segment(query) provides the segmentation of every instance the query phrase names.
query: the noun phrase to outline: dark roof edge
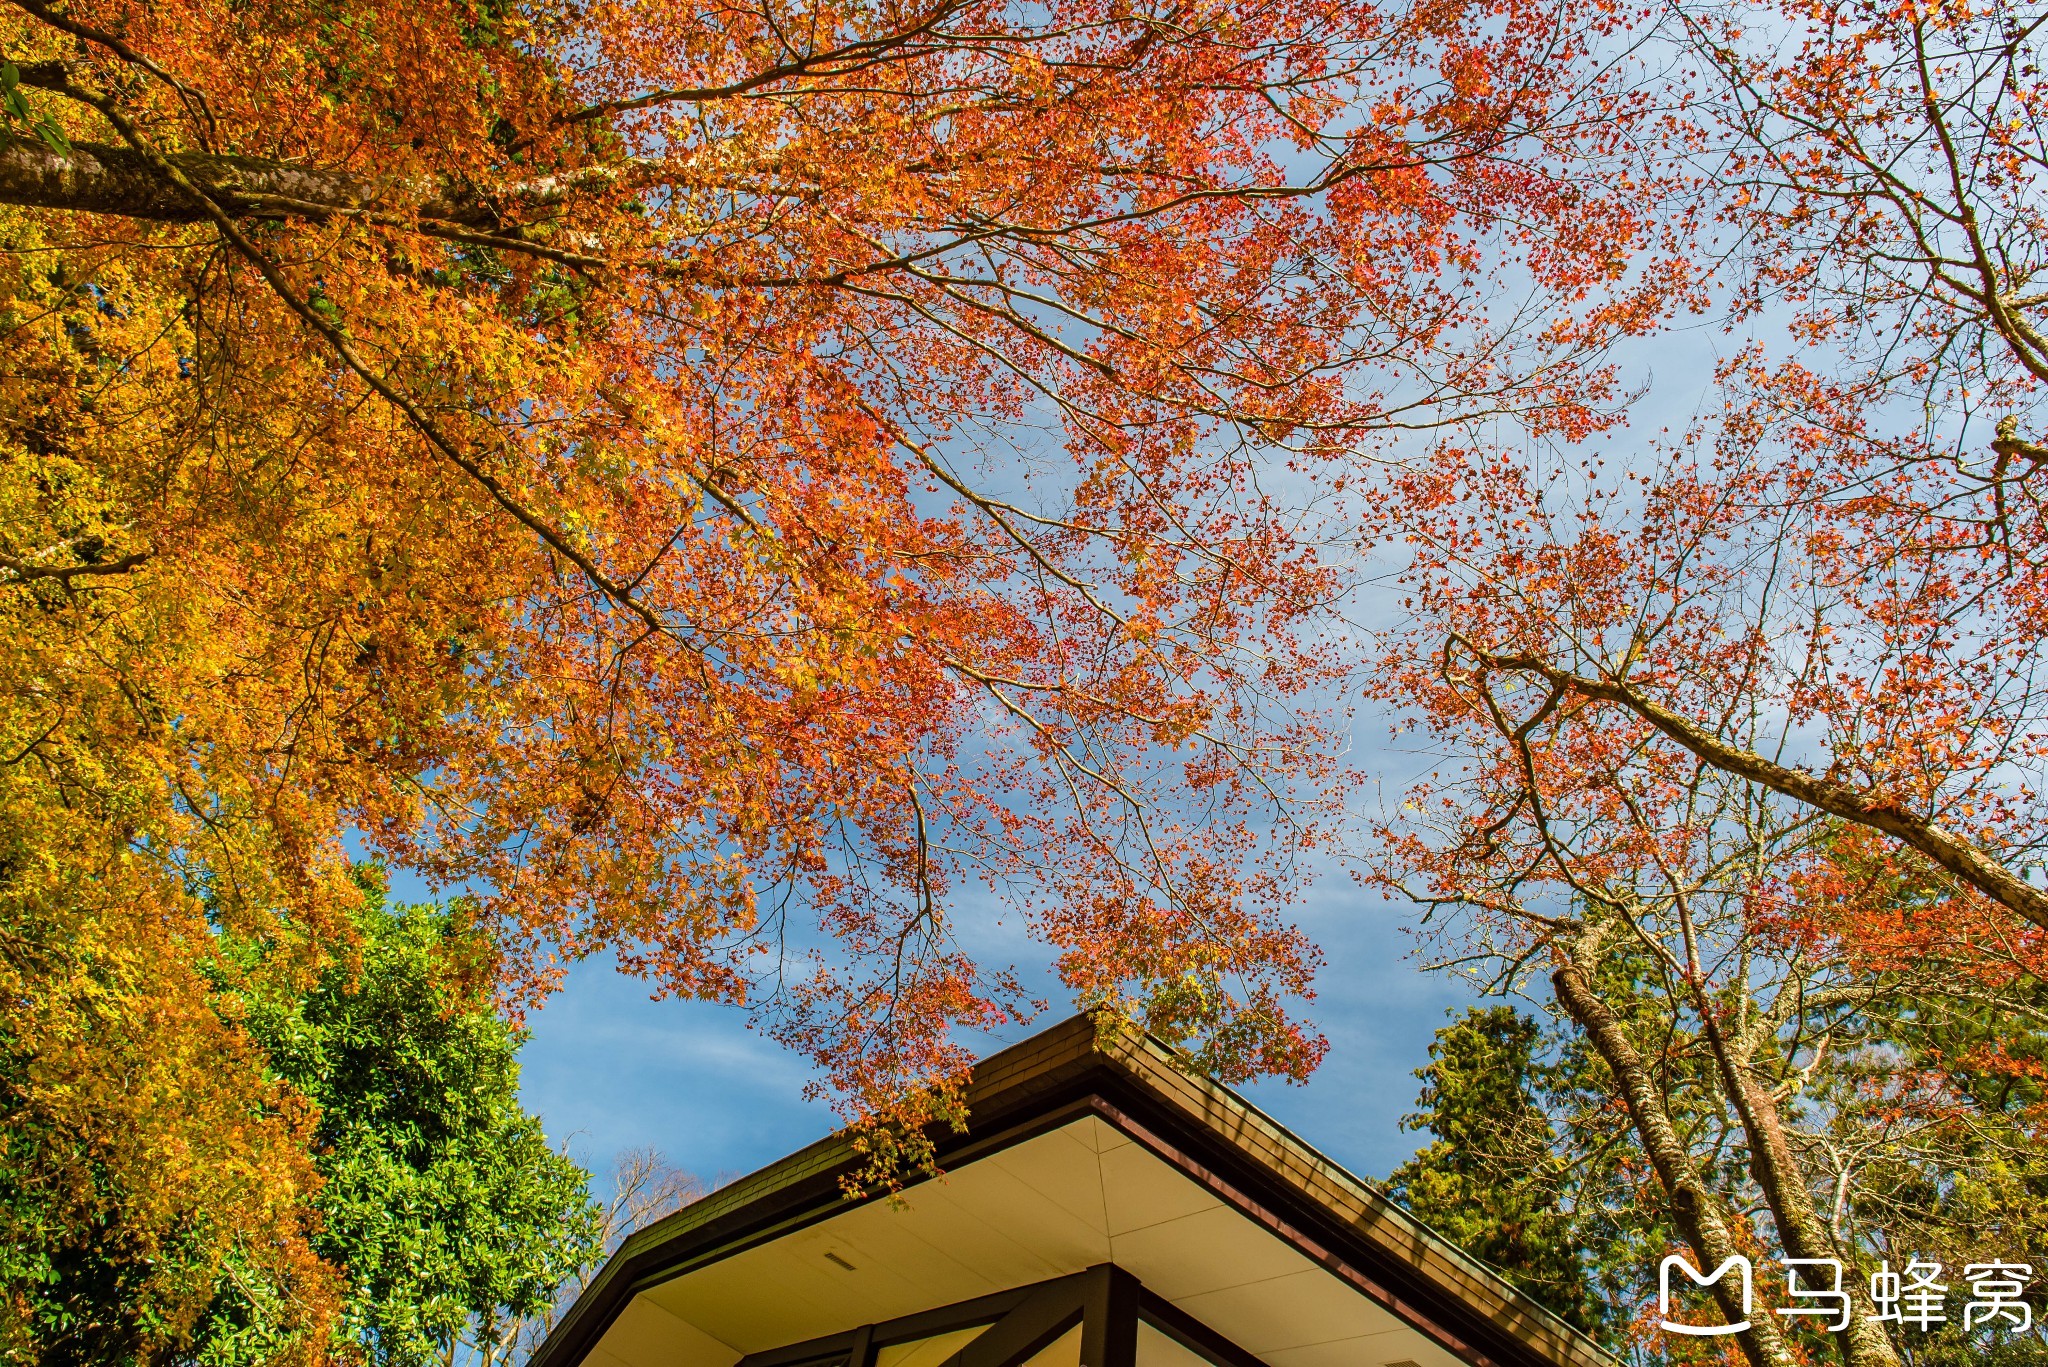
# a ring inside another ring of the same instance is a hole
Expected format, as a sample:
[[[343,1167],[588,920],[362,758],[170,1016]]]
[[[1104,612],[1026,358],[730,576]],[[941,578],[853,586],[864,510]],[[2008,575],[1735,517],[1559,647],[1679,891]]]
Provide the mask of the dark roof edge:
[[[1144,1141],[1242,1206],[1250,1202],[1278,1218],[1266,1222],[1334,1272],[1352,1271],[1360,1289],[1424,1330],[1440,1325],[1445,1346],[1502,1367],[1613,1367],[1615,1359],[1237,1094],[1186,1069],[1170,1047],[1126,1023],[1075,1016],[979,1062],[965,1090],[970,1129],[937,1140],[940,1166],[953,1168],[1094,1111]],[[839,1182],[861,1159],[843,1130],[717,1191],[628,1237],[546,1337],[529,1367],[576,1367],[640,1289],[846,1209]]]

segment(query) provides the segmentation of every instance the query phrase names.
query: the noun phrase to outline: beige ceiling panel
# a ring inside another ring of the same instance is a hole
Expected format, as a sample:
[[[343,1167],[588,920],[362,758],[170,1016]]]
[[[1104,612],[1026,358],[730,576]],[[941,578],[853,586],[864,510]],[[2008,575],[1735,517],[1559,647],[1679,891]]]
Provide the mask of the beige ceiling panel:
[[[635,1297],[611,1325],[587,1362],[594,1367],[612,1367],[601,1360],[608,1357],[622,1367],[730,1367],[742,1354],[738,1348],[705,1334],[700,1328],[672,1314],[643,1294]]]
[[[1109,1232],[1114,1237],[1220,1206],[1213,1196],[1140,1146],[1129,1144],[1099,1155]]]
[[[876,1350],[874,1367],[937,1367],[986,1331],[986,1326],[974,1327],[898,1344],[885,1345]]]
[[[1264,1282],[1314,1268],[1311,1262],[1227,1207],[1215,1207],[1114,1237],[1114,1259],[1158,1294],[1175,1301],[1250,1282]]]
[[[1026,1361],[1023,1367],[1079,1367],[1083,1329],[1077,1325]]]
[[[1067,1133],[1098,1153],[1130,1142],[1127,1138],[1096,1116],[1090,1115],[1064,1128]]]
[[[638,1298],[662,1315],[675,1348],[655,1350],[663,1325],[647,1319],[632,1342],[614,1341],[626,1319],[603,1342],[624,1367],[730,1367],[738,1353],[771,1348],[1078,1271],[1112,1259],[1156,1293],[1278,1367],[1374,1367],[1407,1359],[1422,1367],[1458,1367],[1454,1360],[1279,1239],[1215,1198],[1141,1145],[1108,1142],[1116,1133],[1091,1116],[909,1189],[901,1203],[869,1202],[686,1275]],[[1165,1345],[1141,1356],[1140,1367],[1203,1367],[1188,1351],[1156,1334]],[[1042,1355],[1031,1367],[1076,1367]],[[922,1367],[892,1360],[880,1367]]]
[[[1109,1240],[1099,1216],[1091,1222],[1074,1215],[1066,1203],[1054,1201],[1041,1189],[1008,1172],[988,1170],[989,1187],[977,1189],[972,1200],[960,1204],[993,1228],[1027,1247],[1052,1266],[1068,1271],[1079,1270],[1109,1260]],[[1099,1209],[1100,1183],[1090,1183]],[[1089,1168],[1094,1168],[1094,1155],[1088,1154]],[[1073,1190],[1064,1193],[1071,1203]]]
[[[931,1244],[986,1281],[979,1294],[1062,1275],[1090,1264],[1055,1260],[1017,1236],[1018,1226],[1011,1213],[1020,1191],[1013,1178],[994,1185],[983,1180],[979,1165],[905,1191],[903,1207],[890,1209],[885,1202],[870,1208],[879,1210],[910,1235]],[[1081,1230],[1076,1243],[1088,1245],[1092,1231]]]
[[[1270,1352],[1264,1355],[1271,1367],[1403,1367],[1464,1367],[1461,1361],[1411,1329],[1388,1333]]]
[[[951,1303],[1016,1284],[1014,1278],[1035,1279],[1037,1261],[1018,1243],[997,1237],[982,1220],[971,1218],[937,1222],[945,1234],[933,1238],[934,1218],[946,1203],[934,1198],[907,1209],[883,1201],[869,1203],[819,1227],[825,1238],[819,1257],[829,1251],[843,1263],[851,1263],[855,1280],[868,1269],[885,1269],[900,1286],[872,1293],[916,1301],[911,1310],[927,1308],[922,1302]],[[834,1262],[833,1267],[844,1276],[847,1271]]]
[[[1107,1153],[1114,1149],[1129,1145],[1135,1142],[1109,1124],[1098,1120],[1093,1121],[1101,1135],[1098,1144],[1098,1152]]]
[[[1041,1203],[1056,1206],[1099,1237],[1106,1237],[1107,1227],[1097,1155],[1093,1147],[1073,1131],[1078,1127],[1070,1125],[1020,1144],[973,1165],[972,1170],[994,1170],[1007,1173],[1038,1194]]]
[[[1137,1367],[1216,1367],[1208,1358],[1193,1351],[1149,1323],[1141,1321],[1138,1330],[1135,1359]]]
[[[733,1367],[741,1354],[843,1331],[1115,1261],[1157,1294],[1278,1367],[1460,1367],[1450,1355],[1310,1257],[1316,1253],[1210,1189],[1202,1169],[1246,1164],[1248,1189],[1285,1221],[1340,1220],[1381,1257],[1407,1258],[1422,1282],[1416,1297],[1458,1325],[1492,1320],[1518,1335],[1530,1361],[1558,1367],[1612,1367],[1593,1345],[1543,1320],[1525,1301],[1233,1094],[1188,1071],[1168,1047],[1116,1024],[1078,1016],[978,1066],[971,1104],[991,1118],[946,1177],[910,1187],[901,1202],[836,1203],[824,1178],[850,1171],[858,1156],[843,1136],[812,1146],[637,1239],[620,1276],[600,1278],[541,1350],[546,1367]],[[1118,1128],[1111,1105],[1129,1109],[1136,1125],[1165,1126],[1188,1151],[1162,1159]],[[1104,1110],[1012,1144],[1017,1135],[1077,1097],[1101,1099]],[[1144,1367],[1203,1367],[1193,1358],[1147,1335]],[[636,1267],[690,1265],[656,1290],[634,1297]],[[1032,1367],[1078,1367],[1064,1347]],[[754,1236],[765,1224],[782,1231],[763,1245],[743,1247]]]
[[[856,1251],[827,1223],[714,1264],[655,1290],[662,1305],[715,1337],[750,1353],[926,1307],[926,1293],[885,1264],[855,1262]],[[827,1258],[829,1252],[852,1265],[851,1272]]]
[[[1306,1271],[1275,1279],[1227,1288],[1175,1301],[1177,1305],[1254,1354],[1264,1355],[1284,1349],[1368,1336],[1407,1327],[1326,1272],[1312,1267]]]
[[[1084,1269],[1109,1259],[1109,1244],[1101,1223],[1101,1178],[1094,1148],[1081,1137],[1059,1130],[910,1190],[903,1206],[871,1201],[772,1242],[734,1255],[653,1290],[662,1307],[750,1353]],[[1092,1205],[1099,1214],[1089,1221],[1072,1212]]]

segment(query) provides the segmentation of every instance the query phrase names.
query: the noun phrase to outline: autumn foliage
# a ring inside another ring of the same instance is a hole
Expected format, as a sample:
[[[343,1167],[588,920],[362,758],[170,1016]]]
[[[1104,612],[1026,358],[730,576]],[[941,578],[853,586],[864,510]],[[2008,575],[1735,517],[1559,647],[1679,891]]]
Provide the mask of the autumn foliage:
[[[1139,1010],[1227,1074],[1306,1071],[1323,1046],[1288,1013],[1315,956],[1284,918],[1290,858],[1319,837],[1329,737],[1288,709],[1342,666],[1308,623],[1338,586],[1302,530],[1290,480],[1337,486],[1327,461],[1415,427],[1479,418],[1573,436],[1605,421],[1604,342],[1653,316],[1659,292],[1623,264],[1655,241],[1626,171],[1636,100],[1590,50],[1628,18],[1596,3],[1162,5],[447,3],[15,3],[0,12],[10,105],[0,156],[0,593],[4,648],[4,1064],[11,1190],[39,1193],[0,1240],[133,1240],[144,1281],[117,1295],[138,1352],[181,1343],[222,1265],[286,1288],[301,1352],[317,1355],[333,1292],[306,1254],[305,1107],[273,1083],[219,994],[221,934],[272,945],[264,971],[307,979],[350,948],[351,861],[368,856],[476,896],[506,993],[531,1002],[569,959],[607,948],[666,992],[737,1002],[823,1066],[853,1113],[873,1115],[963,1058],[947,1032],[1029,1009],[1003,973],[972,961],[953,930],[983,882],[1013,895],[1083,1000]]]
[[[1441,945],[1506,990],[1546,980],[1560,1011],[1596,1047],[1695,1259],[1715,1261],[1757,1237],[1745,1210],[1768,1210],[1763,1247],[1867,1270],[1901,1238],[1972,1240],[2025,1260],[2038,1248],[2039,1059],[2031,1025],[2048,949],[2048,897],[2039,886],[2048,715],[2042,690],[2044,309],[2041,18],[2009,6],[1785,4],[1675,11],[1687,112],[1667,125],[1697,179],[1702,257],[1724,332],[1706,407],[1689,427],[1574,450],[1451,439],[1403,470],[1369,534],[1402,564],[1405,611],[1369,687],[1449,757],[1384,825],[1375,878],[1434,907]],[[1901,1360],[1862,1291],[1838,1349],[1852,1366]],[[1791,1363],[1807,1350],[1762,1319],[1741,1343],[1750,1362]],[[1609,987],[1623,968],[1652,982],[1649,1022]],[[1942,1173],[1899,1202],[1897,1164]],[[1717,1167],[1714,1133],[1739,1144],[1740,1168]]]

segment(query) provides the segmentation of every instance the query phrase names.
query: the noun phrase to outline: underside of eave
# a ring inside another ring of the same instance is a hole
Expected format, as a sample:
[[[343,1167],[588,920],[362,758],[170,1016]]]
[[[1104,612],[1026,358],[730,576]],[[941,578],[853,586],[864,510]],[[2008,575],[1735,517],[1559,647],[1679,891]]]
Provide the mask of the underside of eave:
[[[1392,1201],[1228,1089],[1178,1065],[1170,1048],[1136,1029],[1105,1031],[1096,1048],[1162,1109],[1180,1115],[1187,1137],[1236,1169],[1248,1194],[1258,1205],[1289,1208],[1332,1252],[1390,1289],[1426,1304],[1445,1306],[1460,1335],[1500,1362],[1535,1361],[1566,1367],[1616,1367],[1616,1359],[1525,1296]]]
[[[939,1165],[954,1168],[1107,1103],[1125,1125],[1133,1115],[1166,1132],[1176,1155],[1210,1165],[1262,1207],[1279,1205],[1333,1256],[1446,1327],[1491,1362],[1519,1367],[1614,1367],[1614,1359],[1524,1297],[1384,1197],[1233,1093],[1181,1067],[1170,1048],[1127,1024],[1077,1016],[985,1059],[976,1066],[965,1093],[971,1128],[937,1138]],[[836,1133],[641,1230],[626,1241],[535,1354],[533,1367],[575,1367],[635,1293],[702,1265],[790,1232],[845,1208],[840,1182],[861,1160],[848,1133]]]

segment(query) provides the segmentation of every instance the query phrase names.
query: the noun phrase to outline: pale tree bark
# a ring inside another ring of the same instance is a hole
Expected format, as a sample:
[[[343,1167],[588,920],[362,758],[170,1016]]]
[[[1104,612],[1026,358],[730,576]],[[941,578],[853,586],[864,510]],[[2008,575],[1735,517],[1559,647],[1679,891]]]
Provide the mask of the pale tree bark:
[[[1556,953],[1553,983],[1558,1002],[1584,1032],[1617,1081],[1637,1135],[1671,1201],[1676,1223],[1707,1271],[1719,1267],[1730,1257],[1744,1256],[1720,1203],[1701,1177],[1647,1064],[1627,1035],[1623,1025],[1594,988],[1580,957],[1598,952],[1599,931],[1588,931],[1573,945]],[[1736,1338],[1753,1367],[1796,1367],[1777,1324],[1767,1313],[1747,1313],[1724,1279],[1713,1286],[1714,1297],[1730,1324],[1748,1318],[1752,1327]]]
[[[1832,1259],[1844,1268],[1843,1285],[1849,1296],[1849,1325],[1837,1336],[1846,1367],[1899,1367],[1900,1358],[1876,1316],[1865,1287],[1814,1206],[1810,1187],[1788,1140],[1769,1077],[1760,1076],[1751,1051],[1739,1058],[1712,1015],[1712,1003],[1702,1000],[1695,1002],[1702,1015],[1710,1048],[1740,1120],[1748,1143],[1749,1169],[1769,1205],[1787,1254],[1794,1259]]]
[[[536,210],[560,203],[574,195],[641,180],[654,163],[635,159],[540,176],[492,188],[488,197],[441,179],[369,176],[347,171],[254,158],[186,152],[162,156],[222,211],[235,218],[364,216],[497,233],[513,231],[504,209]],[[160,173],[145,154],[126,146],[78,142],[62,153],[33,138],[0,138],[0,204],[104,214],[161,223],[201,222],[211,217],[188,191]],[[535,244],[508,241],[505,245],[531,250]]]
[[[289,212],[315,215],[408,205],[420,215],[480,228],[499,227],[496,215],[480,202],[463,203],[438,186],[372,178],[313,167],[231,156],[173,153],[167,158],[221,206],[240,217]],[[60,153],[37,140],[17,137],[0,142],[0,202],[29,207],[100,213],[156,222],[199,222],[207,215],[181,188],[159,176],[141,154],[127,147],[81,142]]]

